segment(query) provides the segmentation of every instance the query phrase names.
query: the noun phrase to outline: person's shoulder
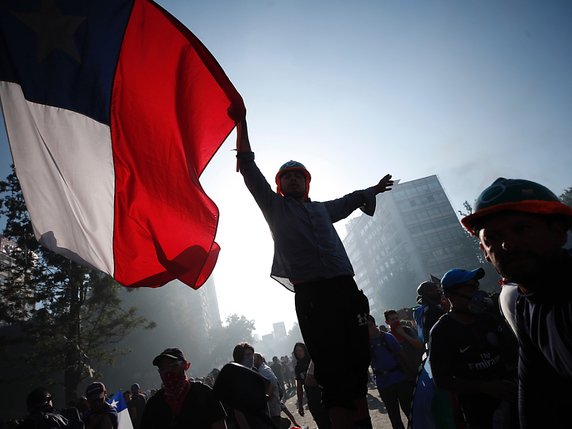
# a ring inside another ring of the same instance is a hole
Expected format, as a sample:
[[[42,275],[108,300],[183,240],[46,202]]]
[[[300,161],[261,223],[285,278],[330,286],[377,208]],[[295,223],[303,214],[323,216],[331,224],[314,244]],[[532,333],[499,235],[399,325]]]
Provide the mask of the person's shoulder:
[[[164,389],[160,389],[157,391],[146,400],[146,404],[145,405],[146,407],[150,407],[158,403],[163,402],[164,402]]]
[[[54,429],[70,427],[72,426],[68,426],[68,420],[60,412],[55,411],[48,413],[43,413],[25,418],[17,427],[20,428],[39,428]]]
[[[428,305],[425,311],[425,315],[428,317],[438,317],[441,315],[446,313],[443,308],[439,305]]]
[[[275,380],[277,379],[276,375],[272,369],[267,365],[266,364],[260,369],[262,369],[261,374],[262,375],[266,378],[271,380]]]
[[[453,323],[455,323],[452,317],[447,313],[445,313],[435,322],[430,331],[431,335],[432,335],[436,332],[438,333],[444,331],[448,331]]]
[[[190,390],[194,390],[196,392],[212,392],[212,388],[209,386],[201,382],[197,381],[191,381],[189,382],[190,386]]]
[[[380,335],[381,338],[387,341],[393,342],[397,342],[397,340],[395,336],[390,332],[384,332],[382,331]]]
[[[400,346],[397,340],[394,335],[388,332],[381,331],[379,337],[370,342],[370,345],[374,347],[383,347],[387,349],[393,350],[397,350]]]

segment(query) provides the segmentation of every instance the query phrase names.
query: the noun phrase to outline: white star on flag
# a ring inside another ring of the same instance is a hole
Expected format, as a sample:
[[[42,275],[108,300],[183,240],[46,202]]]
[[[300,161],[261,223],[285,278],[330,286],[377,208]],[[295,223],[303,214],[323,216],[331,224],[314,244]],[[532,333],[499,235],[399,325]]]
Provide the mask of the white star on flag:
[[[118,429],[134,429],[123,394],[123,392],[119,391],[112,395],[109,399],[108,403],[117,411],[118,417]]]

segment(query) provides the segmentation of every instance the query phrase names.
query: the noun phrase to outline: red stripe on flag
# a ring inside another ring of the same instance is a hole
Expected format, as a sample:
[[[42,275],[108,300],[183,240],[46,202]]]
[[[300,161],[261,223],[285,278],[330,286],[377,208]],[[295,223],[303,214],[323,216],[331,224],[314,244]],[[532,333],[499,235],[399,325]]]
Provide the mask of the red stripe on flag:
[[[151,1],[135,0],[123,43],[114,83],[111,113],[111,131],[116,177],[114,233],[115,279],[127,286],[159,286],[175,278],[196,289],[205,282],[214,267],[219,249],[214,239],[218,222],[218,208],[204,192],[198,178],[214,154],[245,112],[243,101],[214,58],[194,35],[174,18]],[[233,120],[228,113],[231,109],[238,112]]]

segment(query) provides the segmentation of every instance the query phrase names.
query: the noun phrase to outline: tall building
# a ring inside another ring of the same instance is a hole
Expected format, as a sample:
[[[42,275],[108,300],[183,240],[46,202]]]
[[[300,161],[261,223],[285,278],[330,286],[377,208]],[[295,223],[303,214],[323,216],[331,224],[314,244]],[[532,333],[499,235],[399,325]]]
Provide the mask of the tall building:
[[[273,323],[273,334],[274,338],[278,338],[277,339],[286,337],[287,333],[286,329],[285,324],[284,322],[276,322],[278,323]]]
[[[154,357],[161,351],[170,347],[179,347],[192,363],[190,374],[194,376],[205,376],[214,366],[209,357],[212,345],[209,340],[211,329],[221,326],[220,316],[213,275],[200,289],[194,290],[177,280],[158,288],[121,289],[121,298],[126,308],[135,307],[138,315],[144,316],[148,322],[152,322],[156,325],[151,329],[139,328],[121,340],[121,348],[130,352],[116,361],[111,367],[100,369],[108,380],[132,380],[127,383],[138,382],[147,388],[161,382],[157,376],[156,369],[151,363]],[[122,387],[111,384],[108,388]]]
[[[194,301],[194,305],[196,309],[196,315],[197,319],[201,319],[200,323],[205,334],[213,328],[221,326],[221,320],[214,280],[214,276],[211,276],[202,287],[197,290],[198,296]],[[180,284],[181,288],[185,289],[187,286]]]
[[[416,288],[421,281],[428,280],[433,275],[440,278],[445,272],[454,267],[472,269],[482,264],[475,242],[464,231],[437,177],[434,175],[408,182],[395,184],[392,191],[378,195],[376,214],[372,217],[362,215],[349,221],[347,225],[347,235],[344,240],[344,244],[354,268],[358,285],[369,298],[372,314],[377,318],[381,317],[384,310],[391,308],[413,307],[415,304]]]

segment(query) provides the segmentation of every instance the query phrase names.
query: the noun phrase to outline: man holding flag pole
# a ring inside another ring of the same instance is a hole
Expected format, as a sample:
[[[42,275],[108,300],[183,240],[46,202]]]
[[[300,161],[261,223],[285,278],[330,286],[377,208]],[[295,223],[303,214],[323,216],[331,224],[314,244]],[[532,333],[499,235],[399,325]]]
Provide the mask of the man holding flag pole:
[[[353,269],[342,243],[335,230],[333,223],[345,218],[358,208],[370,216],[374,214],[377,194],[391,190],[393,183],[390,174],[385,175],[377,184],[364,190],[357,191],[335,200],[324,202],[313,202],[309,198],[310,173],[303,164],[291,160],[281,167],[276,175],[277,192],[273,191],[255,163],[248,136],[246,119],[237,126],[237,151],[238,167],[248,188],[262,212],[271,230],[275,250],[271,273],[272,277],[290,290],[295,292],[296,311],[302,335],[315,364],[315,377],[324,390],[322,397],[334,429],[372,428],[366,400],[370,354],[367,317],[369,310],[368,299],[355,283]],[[346,350],[344,368],[346,372],[343,377],[339,377],[339,362],[332,358],[332,352]]]

